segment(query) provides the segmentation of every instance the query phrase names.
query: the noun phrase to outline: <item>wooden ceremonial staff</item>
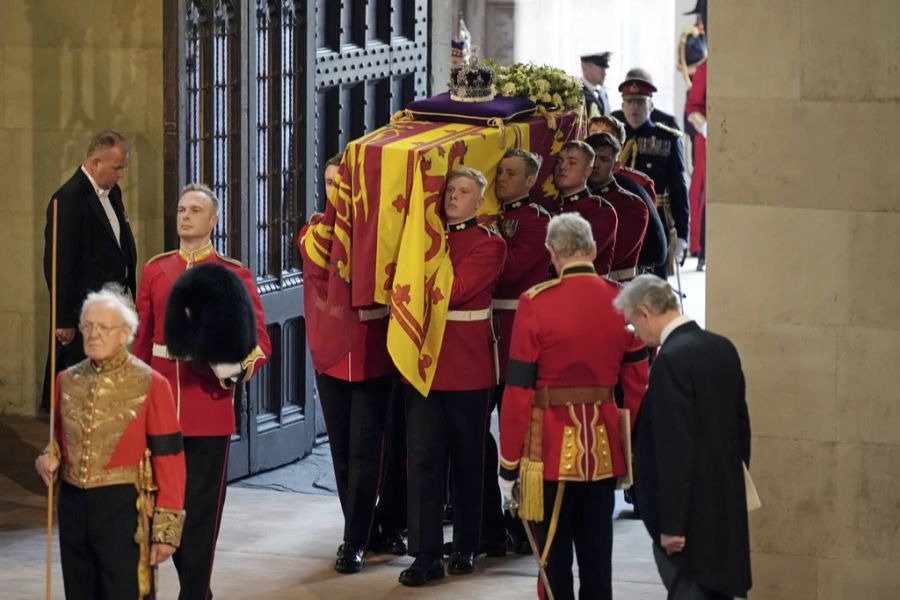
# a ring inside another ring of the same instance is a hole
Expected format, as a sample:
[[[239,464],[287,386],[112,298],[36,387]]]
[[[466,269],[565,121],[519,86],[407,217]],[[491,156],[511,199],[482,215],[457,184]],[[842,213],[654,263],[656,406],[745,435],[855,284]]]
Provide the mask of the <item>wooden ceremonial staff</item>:
[[[57,229],[58,199],[52,198],[52,248],[51,271],[51,318],[50,341],[50,407],[48,457],[50,464],[56,457],[54,440],[55,418],[56,350],[57,294]],[[52,594],[52,539],[54,484],[54,477],[51,475],[48,485],[46,518],[47,524],[46,547],[45,596],[47,600],[51,600]]]

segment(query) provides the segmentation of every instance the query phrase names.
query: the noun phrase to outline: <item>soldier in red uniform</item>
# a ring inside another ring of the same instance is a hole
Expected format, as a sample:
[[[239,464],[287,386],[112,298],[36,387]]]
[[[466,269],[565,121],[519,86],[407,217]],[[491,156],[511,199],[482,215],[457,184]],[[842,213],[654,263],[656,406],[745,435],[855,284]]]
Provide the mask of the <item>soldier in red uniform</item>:
[[[343,573],[354,573],[362,570],[378,499],[385,438],[385,425],[395,369],[386,348],[386,341],[389,310],[384,306],[375,306],[353,311],[339,325],[356,331],[348,338],[355,340],[347,353],[330,364],[321,364],[319,349],[310,337],[310,347],[316,369],[316,381],[330,444],[338,493],[344,516],[343,542],[338,549],[334,570]],[[324,214],[315,212],[300,233],[298,244],[303,260],[303,272],[311,295],[318,279],[327,287],[328,272],[309,257],[305,242],[306,235],[317,235]],[[340,163],[340,155],[326,161],[325,174],[326,196],[335,192],[335,181]],[[312,312],[306,316],[311,329],[317,326],[314,322],[322,313]],[[401,536],[395,553],[406,554]]]
[[[593,168],[594,152],[588,145],[581,141],[574,140],[565,143],[558,155],[554,171],[554,180],[560,194],[560,213],[577,212],[590,223],[598,251],[593,264],[600,275],[607,275],[611,268],[616,237],[617,215],[611,204],[600,197],[593,195],[587,187],[587,181]]]
[[[514,499],[513,486],[521,475],[520,517],[537,521],[542,546],[550,546],[545,570],[555,598],[573,598],[572,549],[574,544],[578,558],[581,598],[611,599],[612,516],[616,478],[625,475],[627,458],[622,451],[618,414],[612,388],[621,380],[627,407],[635,418],[648,379],[646,347],[627,329],[624,317],[612,305],[619,286],[597,275],[592,263],[597,253],[589,224],[577,215],[554,216],[548,227],[547,245],[559,278],[537,285],[521,295],[515,322],[500,424],[501,446],[500,484],[508,501]],[[539,586],[539,597],[545,597],[544,588]]]
[[[178,204],[177,227],[181,248],[154,257],[145,264],[138,290],[137,302],[140,324],[132,349],[135,355],[149,364],[167,378],[172,387],[183,433],[187,471],[185,542],[173,558],[181,585],[180,600],[205,599],[212,596],[209,588],[215,548],[225,496],[226,472],[230,437],[235,431],[234,399],[235,384],[249,379],[272,353],[259,294],[252,273],[238,262],[217,253],[211,243],[211,233],[218,220],[218,201],[213,191],[203,184],[190,184],[183,188]],[[171,357],[163,342],[164,319],[169,292],[178,276],[194,264],[217,263],[235,272],[245,284],[255,309],[258,345],[241,363],[204,366]]]
[[[650,177],[643,173],[625,166],[617,159],[613,174],[616,183],[625,190],[639,196],[644,202],[648,209],[648,223],[646,232],[639,256],[639,265],[642,271],[647,272],[652,271],[655,266],[665,263],[667,256],[667,251],[666,233],[656,206],[656,195],[654,183]],[[614,136],[622,147],[626,140],[626,130],[624,124],[613,116],[604,116],[592,119],[589,128],[589,138],[598,133],[608,133]]]
[[[138,320],[130,301],[121,292],[108,288],[88,294],[81,312],[80,329],[87,358],[57,375],[54,444],[36,459],[35,467],[47,485],[62,465],[62,483],[58,508],[60,549],[66,597],[70,599],[119,598],[142,598],[152,594],[151,566],[169,558],[179,545],[184,521],[185,467],[182,439],[170,387],[165,378],[127,352],[126,345],[133,336]]]
[[[490,397],[497,382],[490,307],[493,291],[504,264],[506,245],[496,228],[479,224],[476,212],[482,201],[486,180],[482,172],[466,167],[459,167],[448,173],[443,204],[449,250],[454,274],[449,297],[449,311],[441,349],[431,390],[426,398],[407,385],[408,513],[409,553],[417,557],[414,563],[400,574],[399,582],[415,587],[444,576],[442,520],[449,458],[452,472],[453,516],[453,544],[448,568],[449,574],[465,574],[474,571],[474,556],[479,547],[481,526],[485,441]]]
[[[697,132],[693,137],[694,152],[693,159],[693,168],[689,193],[690,197],[691,214],[696,215],[690,225],[690,251],[698,257],[697,271],[702,271],[705,267],[706,196],[707,127],[706,110],[707,68],[708,62],[705,61],[698,67],[687,95],[686,106],[687,117]]]
[[[621,147],[617,139],[608,133],[597,133],[584,140],[596,152],[592,172],[588,180],[589,187],[593,193],[600,196],[612,204],[618,217],[616,239],[611,270],[608,278],[620,282],[627,281],[637,276],[640,252],[643,245],[649,217],[648,206],[642,199],[619,186],[613,174]]]
[[[547,225],[551,216],[544,208],[530,200],[529,193],[535,183],[541,164],[540,156],[522,149],[516,148],[507,151],[497,168],[495,183],[495,193],[501,204],[499,229],[507,245],[506,261],[495,290],[492,306],[498,329],[498,349],[500,372],[500,382],[493,397],[493,403],[499,407],[502,396],[514,317],[520,294],[534,285],[546,280],[550,273],[550,259],[544,247]],[[529,554],[531,550],[520,521],[507,515],[505,522],[499,518],[500,494],[495,477],[497,470],[497,445],[491,433],[486,437],[485,498],[483,537],[488,554],[501,543],[505,544],[504,532],[511,550],[521,554]]]

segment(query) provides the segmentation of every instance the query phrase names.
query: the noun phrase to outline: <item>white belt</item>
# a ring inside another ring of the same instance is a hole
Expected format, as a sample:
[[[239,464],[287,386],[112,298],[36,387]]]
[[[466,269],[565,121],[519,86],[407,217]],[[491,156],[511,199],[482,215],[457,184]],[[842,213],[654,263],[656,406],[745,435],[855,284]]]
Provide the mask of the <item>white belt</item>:
[[[489,308],[479,310],[465,311],[451,310],[447,312],[447,321],[461,321],[466,322],[487,320],[490,319],[491,313],[491,309]]]
[[[390,311],[389,307],[384,306],[373,309],[362,309],[358,311],[360,322],[365,322],[380,319],[389,315]]]
[[[166,345],[161,344],[153,343],[152,350],[152,356],[165,359],[172,360],[176,360],[175,356],[171,356],[168,352]]]
[[[637,276],[638,272],[637,267],[634,267],[626,269],[622,269],[611,272],[607,277],[612,280],[617,282],[625,280],[632,279]]]
[[[519,299],[502,299],[494,298],[491,303],[491,307],[496,310],[517,310]]]

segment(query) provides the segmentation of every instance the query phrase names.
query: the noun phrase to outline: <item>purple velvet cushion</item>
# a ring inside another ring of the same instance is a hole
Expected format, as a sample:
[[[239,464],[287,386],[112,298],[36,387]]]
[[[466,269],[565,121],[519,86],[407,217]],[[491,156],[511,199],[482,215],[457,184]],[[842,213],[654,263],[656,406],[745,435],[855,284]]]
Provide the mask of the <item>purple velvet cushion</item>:
[[[458,122],[479,125],[487,125],[489,120],[499,118],[504,122],[526,118],[534,113],[536,107],[534,103],[526,97],[516,96],[497,96],[493,100],[482,102],[465,102],[455,101],[450,98],[449,91],[429,98],[414,101],[409,104],[407,109],[416,120],[438,122]]]

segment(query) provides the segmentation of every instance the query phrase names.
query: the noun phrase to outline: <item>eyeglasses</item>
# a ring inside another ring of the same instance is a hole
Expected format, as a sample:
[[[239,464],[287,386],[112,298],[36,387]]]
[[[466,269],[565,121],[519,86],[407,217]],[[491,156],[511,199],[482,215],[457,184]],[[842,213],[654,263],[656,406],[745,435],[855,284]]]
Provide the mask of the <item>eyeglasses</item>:
[[[96,323],[84,322],[79,325],[79,329],[82,334],[88,336],[94,331],[102,337],[104,337],[114,330],[126,326],[124,323],[116,325],[107,325]]]

